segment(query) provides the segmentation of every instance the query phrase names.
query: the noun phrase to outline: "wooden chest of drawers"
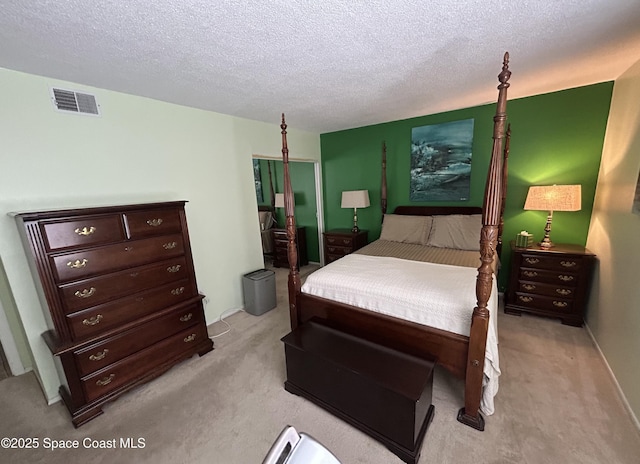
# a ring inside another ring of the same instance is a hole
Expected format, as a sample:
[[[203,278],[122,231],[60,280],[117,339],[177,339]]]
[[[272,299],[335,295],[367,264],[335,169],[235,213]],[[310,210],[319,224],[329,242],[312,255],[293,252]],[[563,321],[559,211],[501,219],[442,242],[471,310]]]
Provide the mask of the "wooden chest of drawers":
[[[287,249],[288,243],[286,229],[274,228],[273,227],[272,232],[274,240],[274,259],[273,263],[274,267],[289,267]],[[306,237],[306,230],[304,226],[296,227],[296,241],[298,248],[298,268],[308,264],[308,259]]]
[[[184,201],[176,202],[94,208],[17,214],[17,218],[25,246],[32,254],[32,268],[41,298],[49,310],[54,328],[42,335],[52,352],[60,358],[68,383],[60,387],[60,394],[71,414],[73,424],[77,427],[102,413],[102,406],[132,388],[159,375],[178,362],[196,353],[203,355],[214,347],[208,335],[202,304],[203,295],[198,294],[184,209]]]
[[[505,313],[519,315],[524,312],[561,319],[564,325],[582,326],[587,295],[592,272],[595,255],[582,246],[557,244],[549,250],[534,248],[517,248],[512,241],[512,260],[509,286],[505,301]]]
[[[334,229],[323,233],[324,240],[325,264],[332,262],[365,246],[368,242],[368,232],[364,230],[354,233],[349,229]]]

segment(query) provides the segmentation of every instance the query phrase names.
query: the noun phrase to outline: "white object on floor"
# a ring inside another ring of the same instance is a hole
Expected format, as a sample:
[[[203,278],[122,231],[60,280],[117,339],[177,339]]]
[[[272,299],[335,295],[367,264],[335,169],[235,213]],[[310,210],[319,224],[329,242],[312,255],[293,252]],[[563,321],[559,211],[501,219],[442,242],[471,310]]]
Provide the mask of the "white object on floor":
[[[330,451],[317,441],[307,434],[297,432],[295,428],[287,425],[281,433],[271,448],[262,464],[340,464],[340,462]]]

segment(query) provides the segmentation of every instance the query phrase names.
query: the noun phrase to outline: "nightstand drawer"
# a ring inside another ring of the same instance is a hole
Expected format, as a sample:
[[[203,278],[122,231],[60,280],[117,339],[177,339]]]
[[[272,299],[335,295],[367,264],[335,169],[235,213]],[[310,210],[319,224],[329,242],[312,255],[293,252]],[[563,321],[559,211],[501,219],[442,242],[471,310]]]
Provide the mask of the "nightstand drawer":
[[[566,299],[549,297],[525,293],[516,292],[516,300],[514,304],[521,306],[551,311],[566,313],[571,313],[573,310],[573,301]]]
[[[324,233],[323,236],[325,263],[330,263],[363,247],[368,244],[368,231],[362,230],[355,233],[350,229],[334,229]]]
[[[326,235],[325,237],[327,245],[341,246],[351,248],[353,244],[353,236],[334,236]]]
[[[549,270],[569,271],[578,272],[581,268],[583,259],[570,256],[566,257],[558,257],[544,256],[544,257],[537,255],[524,253],[522,257],[522,266],[524,267],[537,268]]]
[[[326,248],[328,254],[343,256],[352,252],[352,248],[350,247],[334,246],[328,245]]]
[[[545,284],[537,282],[523,281],[519,281],[519,292],[533,293],[540,295],[545,295],[553,297],[559,297],[571,299],[574,297],[575,292],[575,288],[564,286]]]
[[[553,284],[559,284],[566,286],[573,287],[577,285],[580,276],[577,274],[566,272],[549,271],[540,269],[528,268],[520,268],[520,280],[543,282]]]

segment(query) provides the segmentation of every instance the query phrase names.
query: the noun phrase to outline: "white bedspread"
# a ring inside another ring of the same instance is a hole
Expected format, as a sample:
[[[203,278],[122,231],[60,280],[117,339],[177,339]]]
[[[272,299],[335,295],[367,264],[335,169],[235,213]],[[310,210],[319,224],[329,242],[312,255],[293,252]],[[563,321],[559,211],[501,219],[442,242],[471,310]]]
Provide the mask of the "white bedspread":
[[[473,308],[477,302],[475,292],[477,269],[449,265],[428,263],[395,258],[350,254],[322,268],[308,276],[302,288],[302,292],[392,316],[463,335],[469,336]],[[481,411],[490,416],[494,411],[494,397],[498,390],[498,378],[500,374],[497,337],[497,285],[494,277],[492,293],[488,305],[490,320],[486,346]]]

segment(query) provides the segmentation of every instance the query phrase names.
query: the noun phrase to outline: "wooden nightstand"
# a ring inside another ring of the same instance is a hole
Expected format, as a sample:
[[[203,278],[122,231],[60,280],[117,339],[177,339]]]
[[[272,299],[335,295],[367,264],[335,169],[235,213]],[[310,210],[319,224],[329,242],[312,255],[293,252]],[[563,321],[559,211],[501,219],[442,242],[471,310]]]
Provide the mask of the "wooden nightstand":
[[[582,327],[587,298],[587,293],[592,273],[595,255],[582,246],[562,244],[556,244],[550,249],[546,250],[538,248],[519,248],[511,241],[512,259],[509,286],[505,301],[505,313],[519,315],[524,312],[561,319],[563,324]]]
[[[354,233],[349,229],[334,229],[323,233],[325,253],[325,265],[365,246],[368,242],[368,232],[364,230]]]
[[[272,232],[274,240],[274,245],[273,266],[277,268],[280,267],[289,267],[287,249],[288,243],[286,229],[272,228]],[[306,230],[304,226],[300,226],[296,228],[296,240],[298,251],[298,268],[308,264],[306,237]]]

